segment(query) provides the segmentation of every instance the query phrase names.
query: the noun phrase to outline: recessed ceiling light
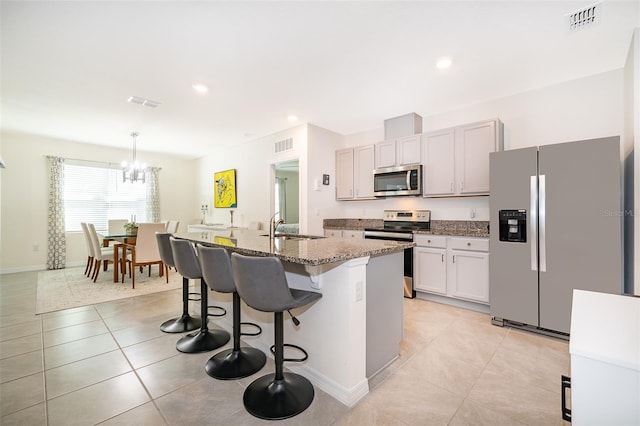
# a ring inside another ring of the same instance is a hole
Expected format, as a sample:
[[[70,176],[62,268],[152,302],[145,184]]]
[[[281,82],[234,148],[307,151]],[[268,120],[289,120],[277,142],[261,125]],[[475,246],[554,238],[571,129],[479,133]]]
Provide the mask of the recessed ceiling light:
[[[289,115],[287,118],[289,122],[294,122],[298,121],[298,117],[295,115]]]
[[[196,83],[192,85],[192,88],[197,92],[202,94],[203,93],[207,93],[208,91],[208,86],[202,83]]]
[[[438,69],[445,69],[449,68],[452,64],[452,61],[451,57],[443,57],[438,59],[436,65]]]

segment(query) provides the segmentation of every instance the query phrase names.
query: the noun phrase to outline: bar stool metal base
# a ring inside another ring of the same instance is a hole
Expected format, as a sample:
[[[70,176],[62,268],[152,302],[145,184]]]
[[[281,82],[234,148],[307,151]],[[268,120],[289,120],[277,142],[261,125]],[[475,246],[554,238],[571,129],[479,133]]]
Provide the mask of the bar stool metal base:
[[[202,323],[201,318],[183,314],[182,316],[165,321],[160,327],[161,331],[168,333],[181,333],[195,330],[200,328]]]
[[[176,349],[181,352],[186,353],[195,353],[211,351],[224,345],[230,340],[230,334],[223,330],[213,329],[215,330],[202,330],[185,336],[178,340],[176,344]]]
[[[205,370],[210,377],[225,380],[243,378],[251,375],[259,371],[266,364],[266,355],[261,351],[257,349],[249,347],[242,347],[237,350],[231,349],[220,352],[209,359],[205,365]]]
[[[313,400],[314,396],[314,389],[310,381],[300,375],[293,373],[283,373],[284,378],[280,380],[275,380],[275,374],[271,374],[263,376],[257,379],[250,384],[245,391],[243,398],[244,405],[248,412],[256,417],[268,420],[278,420],[292,417],[302,412],[309,407]]]

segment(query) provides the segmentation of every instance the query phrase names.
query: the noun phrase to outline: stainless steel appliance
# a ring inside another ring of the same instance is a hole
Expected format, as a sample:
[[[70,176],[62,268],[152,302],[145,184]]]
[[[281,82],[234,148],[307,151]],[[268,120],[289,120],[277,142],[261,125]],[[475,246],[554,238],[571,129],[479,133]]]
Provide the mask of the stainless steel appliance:
[[[374,196],[379,197],[416,195],[422,195],[422,165],[418,164],[411,165],[373,169],[374,185]]]
[[[579,289],[618,294],[622,293],[621,191],[620,152],[619,137],[605,138],[504,151],[490,154],[490,230],[497,230],[490,235],[490,311],[494,324],[502,325],[506,323],[540,332],[569,333],[573,289]]]
[[[383,217],[383,228],[368,228],[364,230],[364,239],[375,239],[397,241],[413,241],[414,231],[421,230],[430,230],[430,210],[384,210]],[[413,248],[404,249],[404,296],[408,298],[414,298],[416,294],[413,285]]]

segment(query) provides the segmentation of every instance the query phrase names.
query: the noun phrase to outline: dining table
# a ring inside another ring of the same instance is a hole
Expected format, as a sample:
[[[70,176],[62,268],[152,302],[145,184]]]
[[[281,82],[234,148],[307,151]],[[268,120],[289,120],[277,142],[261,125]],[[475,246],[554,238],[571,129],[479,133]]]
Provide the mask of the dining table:
[[[110,242],[115,241],[119,243],[114,245],[114,250],[113,261],[114,267],[113,278],[113,282],[119,282],[119,266],[121,262],[120,256],[124,257],[126,252],[126,248],[125,244],[136,245],[137,235],[129,234],[108,234],[106,235],[101,235],[103,239],[103,246],[108,247]],[[120,255],[120,250],[122,247],[122,255]]]

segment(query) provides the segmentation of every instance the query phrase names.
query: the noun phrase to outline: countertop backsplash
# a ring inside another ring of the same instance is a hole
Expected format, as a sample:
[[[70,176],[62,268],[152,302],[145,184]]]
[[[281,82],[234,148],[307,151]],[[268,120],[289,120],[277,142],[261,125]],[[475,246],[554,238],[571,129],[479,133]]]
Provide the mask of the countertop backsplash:
[[[444,220],[431,220],[431,231],[416,231],[419,233],[442,235],[464,236],[477,237],[489,237],[489,221]],[[381,228],[383,225],[383,219],[339,218],[334,219],[323,219],[323,229],[352,230],[363,230],[366,228]]]

